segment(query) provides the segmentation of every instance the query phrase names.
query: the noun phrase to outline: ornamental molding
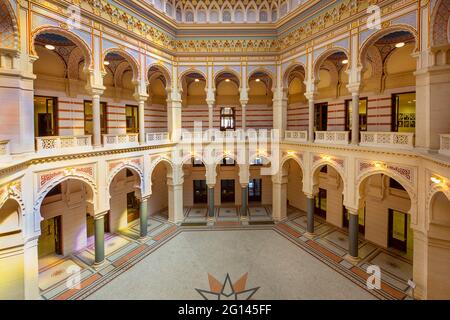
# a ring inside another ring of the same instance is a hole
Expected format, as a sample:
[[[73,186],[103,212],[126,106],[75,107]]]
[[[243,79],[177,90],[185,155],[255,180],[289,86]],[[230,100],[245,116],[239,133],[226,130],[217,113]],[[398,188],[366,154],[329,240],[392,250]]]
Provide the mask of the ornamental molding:
[[[59,180],[66,177],[81,177],[86,179],[90,182],[88,183],[95,188],[96,173],[94,164],[88,164],[90,165],[74,166],[70,166],[66,167],[38,173],[37,176],[38,185],[37,192],[39,193],[43,190],[48,188],[48,186],[54,184],[54,180]]]
[[[22,185],[20,180],[15,180],[5,185],[0,188],[0,210],[7,200],[12,199],[16,200],[21,208],[22,214],[25,214],[24,203],[22,199]]]
[[[338,30],[349,30],[357,24],[362,23],[357,21],[352,23],[350,19],[362,19],[362,15],[367,16],[367,8],[371,5],[381,5],[384,1],[389,3],[382,8],[382,15],[386,15],[397,11],[402,8],[417,1],[413,0],[403,0],[391,5],[388,1],[376,0],[342,0],[327,8],[313,18],[306,21],[302,19],[287,31],[281,31],[281,35],[277,38],[239,39],[180,39],[151,25],[139,18],[105,0],[68,0],[72,4],[79,5],[86,11],[110,22],[115,25],[123,28],[127,31],[144,38],[161,48],[179,53],[242,53],[251,52],[258,53],[282,51],[299,45],[303,41],[330,29],[333,34]],[[341,26],[336,30],[337,24],[347,21],[351,22],[346,26]],[[47,5],[47,9],[54,10],[54,8]]]
[[[141,190],[144,190],[145,180],[143,167],[144,167],[143,161],[144,161],[142,156],[138,157],[130,158],[123,158],[125,159],[107,161],[107,165],[108,179],[107,183],[108,189],[116,175],[122,170],[127,168],[133,170],[139,176],[140,180],[140,186]]]
[[[392,163],[380,161],[366,160],[357,160],[358,180],[359,181],[365,176],[369,173],[374,171],[382,173],[385,172],[401,178],[402,180],[407,182],[412,187],[416,184],[417,174],[417,168],[408,166],[401,164]]]

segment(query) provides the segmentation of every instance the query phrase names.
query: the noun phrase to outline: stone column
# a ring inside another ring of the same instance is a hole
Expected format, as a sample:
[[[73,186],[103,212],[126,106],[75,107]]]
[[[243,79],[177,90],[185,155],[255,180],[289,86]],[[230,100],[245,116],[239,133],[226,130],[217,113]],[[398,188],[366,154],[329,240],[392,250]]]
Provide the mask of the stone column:
[[[148,197],[143,197],[140,202],[140,236],[141,238],[145,238],[147,236],[148,216]]]
[[[359,119],[359,92],[352,92],[352,129],[351,127],[352,132],[351,139],[351,143],[354,145],[358,145],[359,143],[360,128]]]
[[[208,219],[210,220],[214,219],[215,214],[214,209],[215,211],[214,199],[215,185],[209,185],[209,184],[207,185],[208,189],[207,199],[208,205]]]
[[[247,217],[248,205],[248,182],[247,184],[243,183],[241,183],[241,192],[242,196],[241,203],[241,218],[243,218]]]
[[[287,218],[287,214],[287,197],[286,199],[287,191],[287,177],[278,178],[273,176],[272,181],[272,189],[273,187],[272,196],[272,216],[275,221],[281,221]]]
[[[308,100],[309,111],[308,116],[308,141],[312,143],[314,142],[314,119],[315,103],[314,99],[316,94],[312,93],[305,93],[305,95]]]
[[[275,89],[274,93],[273,104],[273,119],[274,129],[277,129],[281,138],[284,138],[285,132],[287,128],[287,96],[285,91],[280,87]]]
[[[98,91],[92,95],[92,101],[93,123],[93,146],[96,147],[101,147],[102,143],[101,130],[101,120],[100,99],[100,95]]]
[[[138,100],[138,107],[139,127],[139,141],[141,145],[146,143],[145,121],[145,97],[140,97]]]
[[[181,223],[184,218],[183,195],[183,182],[176,184],[172,184],[168,183],[168,211],[169,221],[173,223]]]
[[[349,255],[352,260],[357,260],[358,258],[358,246],[359,224],[359,220],[358,211],[357,209],[347,208],[347,209],[349,213]]]
[[[315,202],[314,204],[315,199],[314,195],[309,195],[307,193],[307,233],[311,235],[315,234],[314,233],[314,218]]]
[[[241,110],[242,108],[241,117],[241,127],[244,132],[246,129],[246,106],[248,101],[245,101],[241,100]]]
[[[38,252],[38,239],[33,239],[26,242],[24,246],[24,272],[25,300],[35,300],[40,299],[39,286],[39,275]]]
[[[213,129],[214,125],[214,104],[212,103],[213,104],[208,104],[208,127],[210,130]]]
[[[95,241],[95,260],[94,267],[99,267],[103,264],[105,259],[104,240],[104,216],[105,216],[107,212],[105,212],[95,216],[94,218],[95,234],[94,233]]]

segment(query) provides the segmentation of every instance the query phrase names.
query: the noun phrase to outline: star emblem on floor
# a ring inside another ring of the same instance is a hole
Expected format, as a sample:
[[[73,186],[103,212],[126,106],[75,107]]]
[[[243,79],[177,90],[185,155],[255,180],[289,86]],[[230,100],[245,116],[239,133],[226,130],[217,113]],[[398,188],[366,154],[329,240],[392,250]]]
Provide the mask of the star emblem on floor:
[[[248,273],[246,273],[237,280],[236,282],[232,283],[230,275],[227,273],[224,281],[222,283],[210,274],[208,274],[208,278],[210,290],[194,289],[206,300],[248,300],[258,291],[259,287],[254,288],[250,289],[246,289],[246,285],[247,281]]]

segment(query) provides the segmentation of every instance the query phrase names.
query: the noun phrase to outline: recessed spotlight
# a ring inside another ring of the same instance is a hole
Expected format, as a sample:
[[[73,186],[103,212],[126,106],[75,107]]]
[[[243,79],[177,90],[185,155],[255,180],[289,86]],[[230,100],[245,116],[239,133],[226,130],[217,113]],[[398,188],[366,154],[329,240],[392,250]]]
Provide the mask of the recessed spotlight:
[[[46,49],[51,50],[55,50],[55,46],[48,44],[46,44],[45,47]]]
[[[349,61],[346,59],[344,60],[342,60],[342,64],[348,64]]]
[[[398,43],[394,46],[397,48],[401,48],[405,46],[405,43],[403,42],[399,42],[401,43]]]
[[[195,82],[200,82],[200,80],[199,79],[195,79]]]
[[[105,66],[110,65],[110,62],[108,61],[104,61],[104,65],[107,65]]]
[[[224,80],[227,82],[228,82],[232,81],[229,79]]]

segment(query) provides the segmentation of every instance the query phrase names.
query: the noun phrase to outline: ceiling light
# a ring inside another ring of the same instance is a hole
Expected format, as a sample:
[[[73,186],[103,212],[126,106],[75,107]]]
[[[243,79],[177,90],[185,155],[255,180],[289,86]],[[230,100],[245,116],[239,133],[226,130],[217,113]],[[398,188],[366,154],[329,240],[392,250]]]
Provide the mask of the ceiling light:
[[[254,81],[258,82],[262,81],[258,78]]]
[[[434,177],[432,177],[430,178],[432,182],[436,184],[440,184],[442,182],[441,179]]]
[[[397,43],[395,46],[396,48],[400,48],[405,46],[405,43],[403,42],[399,42],[401,43]]]
[[[344,60],[342,60],[342,64],[348,64],[349,61],[346,59]]]
[[[104,65],[107,65],[105,66],[110,65],[110,62],[108,61],[104,61]]]
[[[195,79],[195,82],[200,82],[200,80],[199,79]]]
[[[227,82],[228,82],[232,81],[229,79],[224,80]]]
[[[55,46],[48,44],[46,44],[45,47],[46,49],[51,50],[55,50]]]

